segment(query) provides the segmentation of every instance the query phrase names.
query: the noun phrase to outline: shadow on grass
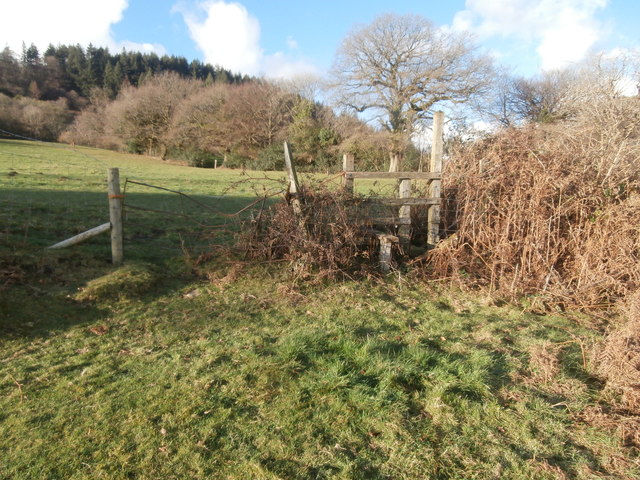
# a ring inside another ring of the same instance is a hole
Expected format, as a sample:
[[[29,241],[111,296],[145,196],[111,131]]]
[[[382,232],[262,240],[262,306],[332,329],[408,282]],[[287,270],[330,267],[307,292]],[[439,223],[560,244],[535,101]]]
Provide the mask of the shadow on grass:
[[[255,201],[256,197],[231,195],[217,196],[195,195],[187,197],[172,193],[161,193],[147,188],[145,191],[127,192],[124,205],[124,237],[126,258],[147,261],[181,253],[186,244],[199,244],[231,242],[240,220],[251,214],[251,208],[237,216],[232,216]],[[24,188],[3,188],[0,194],[0,238],[2,245],[0,249],[46,247],[109,221],[108,201],[106,192],[78,191],[72,186],[61,185],[61,190],[38,188],[34,184]],[[101,235],[73,248],[80,251],[93,249],[94,253],[106,258],[110,255],[109,235]]]
[[[89,325],[103,318],[107,315],[106,311],[93,305],[77,301],[62,294],[46,291],[42,289],[34,290],[32,286],[22,285],[9,287],[1,293],[0,304],[0,339],[16,337],[25,338],[33,338],[46,336],[56,331],[65,330],[76,325]]]

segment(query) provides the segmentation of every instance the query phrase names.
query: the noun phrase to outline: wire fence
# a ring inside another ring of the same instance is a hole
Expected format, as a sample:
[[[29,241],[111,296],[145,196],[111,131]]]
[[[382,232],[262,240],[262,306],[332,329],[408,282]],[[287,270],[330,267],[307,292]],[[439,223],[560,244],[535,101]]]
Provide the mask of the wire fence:
[[[107,168],[125,160],[121,174],[123,178],[125,238],[126,258],[149,259],[183,254],[187,249],[192,256],[213,248],[230,247],[242,221],[250,216],[253,209],[258,209],[282,193],[284,187],[279,175],[254,178],[244,172],[202,170],[131,156],[109,156],[109,152],[98,151],[94,154],[91,149],[50,143],[0,130],[2,134],[15,140],[0,140],[0,250],[3,259],[20,250],[41,249],[108,221]],[[102,237],[90,240],[83,248],[108,257],[109,242]]]
[[[108,221],[107,169],[119,162],[122,180],[125,259],[155,260],[186,254],[192,257],[221,250],[233,250],[243,222],[262,216],[269,205],[286,195],[287,183],[282,172],[272,174],[240,171],[196,169],[138,156],[117,155],[101,150],[45,142],[0,130],[2,134],[11,136],[19,141],[0,141],[0,219],[3,225],[0,236],[5,254],[21,249],[42,249]],[[398,196],[397,180],[358,180],[358,194],[373,198]],[[303,176],[305,188],[334,190],[343,188],[343,173],[330,176],[308,174]],[[414,238],[426,240],[427,210],[415,205],[411,211]],[[103,237],[96,237],[78,248],[109,260],[109,241]],[[414,182],[414,195],[425,195],[420,189],[420,182]],[[398,215],[388,208],[380,215],[389,217]],[[361,219],[355,219],[356,224],[367,224]]]

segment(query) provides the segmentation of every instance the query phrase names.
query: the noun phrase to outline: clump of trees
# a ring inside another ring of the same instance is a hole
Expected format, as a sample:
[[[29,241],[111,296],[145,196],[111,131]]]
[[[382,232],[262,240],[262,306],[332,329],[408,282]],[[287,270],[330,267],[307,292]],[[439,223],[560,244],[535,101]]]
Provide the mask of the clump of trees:
[[[24,46],[19,57],[7,47],[0,52],[0,101],[3,107],[0,111],[0,128],[24,136],[53,141],[67,128],[76,113],[87,107],[90,98],[96,97],[96,91],[100,91],[99,95],[109,100],[116,98],[121,90],[140,85],[153,76],[166,72],[173,72],[179,77],[199,80],[205,84],[224,83],[239,84],[252,79],[196,60],[189,62],[183,57],[167,56],[159,57],[154,53],[126,52],[111,54],[108,49],[89,45],[86,49],[78,45],[50,45],[42,55],[34,44]]]
[[[300,168],[325,171],[339,169],[341,165],[339,157],[344,152],[362,153],[366,151],[366,140],[382,135],[353,117],[345,115],[338,116],[328,107],[301,95],[287,86],[263,80],[255,80],[238,84],[214,83],[209,85],[206,81],[181,77],[172,72],[149,77],[137,87],[126,85],[114,100],[110,100],[107,91],[95,89],[90,98],[90,105],[81,112],[67,131],[60,137],[63,141],[181,160],[200,167],[212,166],[216,160],[221,165],[259,169],[283,169],[282,143],[286,138],[291,144]],[[367,165],[380,168],[385,161],[384,154],[369,150],[365,156]]]
[[[385,155],[369,145],[381,145],[383,135],[351,115],[337,115],[329,108],[304,94],[310,83],[284,84],[238,75],[218,67],[178,57],[124,51],[113,55],[106,48],[50,45],[42,56],[35,46],[24,47],[20,59],[6,47],[0,55],[0,129],[16,134],[43,140],[54,140],[183,160],[195,166],[213,166],[215,160],[228,166],[262,169],[279,169],[283,167],[282,140],[288,139],[302,168],[328,170],[339,168],[340,153],[353,152],[361,157],[364,168],[384,168]]]

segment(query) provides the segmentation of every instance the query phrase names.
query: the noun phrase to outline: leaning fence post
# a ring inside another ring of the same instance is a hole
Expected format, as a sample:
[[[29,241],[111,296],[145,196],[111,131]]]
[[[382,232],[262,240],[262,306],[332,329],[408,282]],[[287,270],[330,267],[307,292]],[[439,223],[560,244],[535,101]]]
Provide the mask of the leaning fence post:
[[[119,266],[123,261],[123,233],[122,210],[122,201],[124,197],[120,192],[119,172],[119,168],[108,168],[108,189],[109,211],[111,227],[111,237],[112,263]]]
[[[300,187],[289,146],[285,140],[284,145],[285,165],[289,179],[289,184],[288,191],[291,196],[291,204],[296,215],[301,216],[302,210],[300,196]]]
[[[443,136],[444,114],[442,111],[434,112],[433,127],[433,136],[431,152],[430,169],[431,173],[441,174],[442,170],[442,165],[444,141]],[[440,201],[437,205],[431,205],[428,211],[428,230],[427,243],[431,246],[435,246],[439,240],[440,231],[439,233],[441,210]],[[429,197],[441,199],[441,176],[431,181],[429,189]]]

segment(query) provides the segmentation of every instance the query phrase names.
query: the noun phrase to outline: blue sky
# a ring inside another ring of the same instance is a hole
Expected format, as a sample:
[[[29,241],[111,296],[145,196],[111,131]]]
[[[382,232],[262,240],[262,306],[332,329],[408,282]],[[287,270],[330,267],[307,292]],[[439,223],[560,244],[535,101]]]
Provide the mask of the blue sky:
[[[381,13],[420,14],[440,27],[473,32],[481,48],[495,57],[498,63],[520,75],[530,75],[580,61],[589,51],[619,52],[640,48],[640,2],[636,0],[367,0],[325,0],[317,2],[286,0],[240,0],[236,2],[216,0],[23,0],[4,3],[0,20],[0,48],[7,46],[19,52],[23,42],[34,43],[42,50],[50,43],[108,46],[112,52],[123,48],[184,56],[190,60],[196,58],[238,72],[271,77],[288,77],[308,73],[323,75],[330,68],[335,52],[344,36],[356,25],[368,23]]]

